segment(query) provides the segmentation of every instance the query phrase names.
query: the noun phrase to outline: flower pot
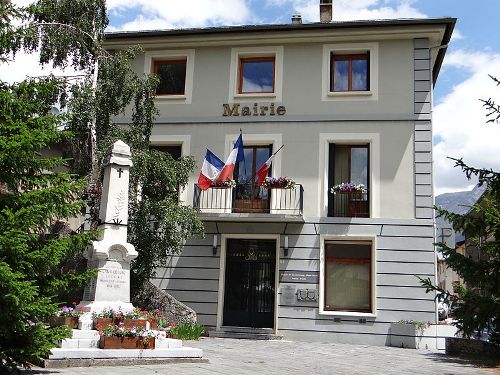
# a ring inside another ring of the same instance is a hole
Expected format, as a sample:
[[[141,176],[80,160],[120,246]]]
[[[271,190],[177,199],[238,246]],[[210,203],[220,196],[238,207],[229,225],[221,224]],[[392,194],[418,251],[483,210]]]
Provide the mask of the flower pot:
[[[76,329],[78,328],[78,324],[79,318],[77,317],[55,317],[51,319],[50,324],[52,326],[60,326],[65,325],[69,327],[71,329]]]
[[[123,327],[127,329],[135,328],[140,329],[146,329],[146,324],[147,320],[143,319],[124,319],[123,322]]]
[[[101,336],[99,342],[99,348],[104,349],[154,349],[155,345],[155,338],[151,337],[127,337],[105,336]]]
[[[115,323],[113,318],[97,318],[95,319],[94,320],[94,329],[98,329],[97,326],[99,325],[102,330],[104,328]]]

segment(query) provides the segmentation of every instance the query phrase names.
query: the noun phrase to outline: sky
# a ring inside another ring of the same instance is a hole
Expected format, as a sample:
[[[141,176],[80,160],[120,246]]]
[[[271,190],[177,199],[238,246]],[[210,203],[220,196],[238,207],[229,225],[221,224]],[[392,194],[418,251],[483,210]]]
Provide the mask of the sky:
[[[475,181],[468,181],[460,170],[453,167],[454,162],[446,157],[463,158],[466,164],[500,170],[500,124],[486,124],[485,116],[487,112],[479,99],[494,98],[500,103],[500,88],[495,85],[488,75],[500,77],[500,39],[498,35],[498,15],[500,11],[500,0],[333,0],[334,6],[333,21],[380,19],[436,17],[448,16],[459,18],[434,90],[433,127],[434,131],[434,176],[435,194],[473,189]],[[304,22],[319,22],[319,0],[107,0],[110,23],[107,31],[164,29],[229,25],[289,23],[293,14],[300,13]],[[46,74],[46,70],[41,71],[33,57],[21,54],[14,63],[6,67],[0,65],[0,78],[7,81],[20,80],[26,75]],[[30,0],[16,0],[15,3],[26,3]]]

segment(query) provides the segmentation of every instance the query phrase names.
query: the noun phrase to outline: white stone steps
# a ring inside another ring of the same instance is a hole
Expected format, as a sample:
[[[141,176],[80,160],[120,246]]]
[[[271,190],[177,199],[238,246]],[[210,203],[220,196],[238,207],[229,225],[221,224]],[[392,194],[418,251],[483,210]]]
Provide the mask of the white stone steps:
[[[202,358],[203,354],[202,350],[200,349],[188,347],[182,347],[180,348],[175,348],[135,349],[94,349],[90,348],[86,349],[82,348],[78,349],[71,349],[55,348],[51,350],[51,354],[48,360],[65,359],[101,359],[124,358],[154,358],[158,359],[165,358]]]
[[[64,339],[59,341],[58,344],[59,347],[65,349],[89,348],[98,348],[99,340],[99,338],[95,339],[85,339],[81,338],[75,339],[76,338],[71,338],[69,339]]]
[[[99,339],[99,334],[97,330],[87,330],[73,329],[72,332],[72,339]]]

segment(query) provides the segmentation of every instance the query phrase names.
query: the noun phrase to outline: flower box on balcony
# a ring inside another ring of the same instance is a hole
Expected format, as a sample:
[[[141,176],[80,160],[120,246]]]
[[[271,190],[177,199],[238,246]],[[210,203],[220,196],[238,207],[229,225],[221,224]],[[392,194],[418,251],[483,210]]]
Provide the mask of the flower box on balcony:
[[[155,349],[155,337],[128,337],[106,336],[101,336],[99,343],[99,348],[104,349]]]
[[[58,317],[53,317],[50,321],[50,325],[55,327],[56,326],[60,326],[65,325],[69,327],[71,329],[77,329],[78,327],[79,318],[77,317],[60,316]]]
[[[271,177],[266,177],[262,184],[263,187],[269,189],[293,189],[295,186],[295,181],[287,177],[281,177],[277,178]]]

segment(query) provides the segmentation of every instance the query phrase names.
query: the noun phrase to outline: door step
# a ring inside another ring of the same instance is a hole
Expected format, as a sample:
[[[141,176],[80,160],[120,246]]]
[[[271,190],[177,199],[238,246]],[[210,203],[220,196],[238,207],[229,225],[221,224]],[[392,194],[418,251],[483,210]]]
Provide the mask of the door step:
[[[224,327],[217,331],[209,331],[209,337],[222,338],[244,339],[257,340],[282,340],[283,336],[275,334],[273,329],[259,328],[233,327]]]

